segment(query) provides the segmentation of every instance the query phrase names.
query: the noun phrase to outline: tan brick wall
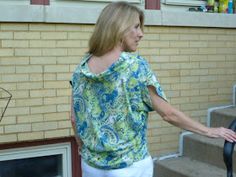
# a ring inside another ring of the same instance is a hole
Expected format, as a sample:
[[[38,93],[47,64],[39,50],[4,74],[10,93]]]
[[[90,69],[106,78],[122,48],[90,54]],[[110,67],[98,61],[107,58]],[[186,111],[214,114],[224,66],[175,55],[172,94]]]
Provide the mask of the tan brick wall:
[[[0,23],[0,86],[10,91],[13,96],[8,109],[0,125],[0,143],[23,141],[69,136],[73,135],[69,117],[70,113],[70,101],[71,91],[69,83],[70,77],[76,66],[87,49],[87,42],[93,29],[93,25],[45,24],[11,23]],[[151,66],[156,73],[171,104],[180,109],[195,119],[204,123],[206,122],[207,109],[211,107],[228,104],[231,104],[232,93],[231,92],[233,84],[236,84],[236,29],[195,28],[187,27],[164,27],[150,26],[145,28],[145,35],[138,51],[143,56],[150,62]],[[164,121],[155,113],[150,113],[148,134],[149,142],[149,147],[153,155],[157,155],[177,151],[180,129],[172,126]]]

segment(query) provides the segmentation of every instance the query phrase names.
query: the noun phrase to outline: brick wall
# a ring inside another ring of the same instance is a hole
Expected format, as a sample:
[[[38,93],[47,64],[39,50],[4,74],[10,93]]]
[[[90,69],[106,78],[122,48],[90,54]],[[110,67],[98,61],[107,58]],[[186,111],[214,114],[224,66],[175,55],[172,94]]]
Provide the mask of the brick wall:
[[[0,125],[0,143],[24,141],[30,141],[38,139],[43,139],[72,136],[73,134],[69,117],[70,113],[70,101],[71,91],[69,83],[70,77],[76,66],[87,49],[87,42],[93,29],[92,25],[47,24],[9,23],[0,23],[0,86],[10,91],[13,96],[8,109]],[[180,109],[198,121],[205,123],[208,108],[231,103],[232,92],[231,92],[233,84],[236,84],[236,29],[195,28],[187,27],[160,27],[150,26],[145,28],[145,35],[138,52],[148,60],[155,71],[171,104]],[[181,130],[165,122],[155,113],[150,114],[148,135],[149,141],[149,145],[152,155],[158,155],[170,152],[177,151],[179,134]]]

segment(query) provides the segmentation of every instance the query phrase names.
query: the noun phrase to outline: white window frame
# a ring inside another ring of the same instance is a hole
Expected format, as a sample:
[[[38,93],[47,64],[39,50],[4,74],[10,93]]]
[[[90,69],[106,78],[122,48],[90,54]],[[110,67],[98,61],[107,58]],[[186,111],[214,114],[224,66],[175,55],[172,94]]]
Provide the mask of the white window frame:
[[[84,0],[82,1],[87,1],[100,2],[114,2],[114,0]],[[142,3],[142,0],[127,0],[128,2],[133,3]],[[82,0],[77,0],[80,1]],[[53,0],[55,1],[57,0]]]
[[[69,143],[60,143],[56,144],[44,145],[28,147],[20,148],[15,148],[3,150],[0,150],[0,161],[14,160],[21,159],[25,159],[34,157],[38,157],[54,155],[62,155],[62,177],[71,177],[72,175],[71,153],[71,144]]]
[[[94,5],[96,5],[96,3],[107,3],[113,2],[118,0],[50,0],[50,5],[63,5],[61,4],[66,5],[78,5],[79,2],[82,5],[88,6],[91,3],[95,3]],[[138,4],[143,4],[145,0],[125,0],[128,2]]]
[[[167,5],[171,5],[182,6],[199,6],[206,5],[206,1],[202,0],[162,0],[162,4],[163,3]]]

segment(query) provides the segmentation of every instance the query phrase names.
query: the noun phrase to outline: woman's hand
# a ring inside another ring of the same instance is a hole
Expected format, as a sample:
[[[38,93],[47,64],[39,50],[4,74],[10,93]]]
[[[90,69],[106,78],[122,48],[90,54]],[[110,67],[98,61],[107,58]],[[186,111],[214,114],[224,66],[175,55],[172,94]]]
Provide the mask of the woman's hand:
[[[208,132],[206,136],[210,137],[211,138],[222,138],[230,142],[236,142],[236,134],[233,130],[222,127],[218,127],[216,128],[210,127],[208,130]]]

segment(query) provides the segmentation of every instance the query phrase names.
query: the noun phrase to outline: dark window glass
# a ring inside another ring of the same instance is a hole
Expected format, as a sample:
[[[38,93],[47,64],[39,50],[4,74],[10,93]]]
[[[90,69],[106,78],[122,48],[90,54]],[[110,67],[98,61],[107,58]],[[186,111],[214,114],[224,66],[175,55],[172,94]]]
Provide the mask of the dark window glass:
[[[62,175],[62,155],[52,155],[50,156],[36,157],[32,158],[22,159],[9,160],[5,161],[0,161],[0,177],[61,177]]]

